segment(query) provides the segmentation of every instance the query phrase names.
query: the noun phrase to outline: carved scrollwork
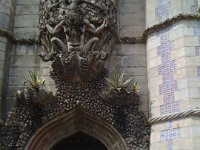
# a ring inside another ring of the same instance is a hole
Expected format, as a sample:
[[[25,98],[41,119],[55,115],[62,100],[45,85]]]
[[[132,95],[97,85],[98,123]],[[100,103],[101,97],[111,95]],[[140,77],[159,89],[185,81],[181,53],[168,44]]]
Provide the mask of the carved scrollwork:
[[[116,16],[116,10],[115,3],[111,0],[43,0],[41,4],[41,8],[40,23],[39,27],[40,29],[40,39],[42,47],[45,52],[46,53],[40,54],[40,56],[44,62],[52,61],[52,69],[56,72],[58,76],[65,80],[90,80],[95,78],[102,72],[104,67],[103,63],[106,57],[111,51],[113,47],[116,40],[115,31],[117,19]]]

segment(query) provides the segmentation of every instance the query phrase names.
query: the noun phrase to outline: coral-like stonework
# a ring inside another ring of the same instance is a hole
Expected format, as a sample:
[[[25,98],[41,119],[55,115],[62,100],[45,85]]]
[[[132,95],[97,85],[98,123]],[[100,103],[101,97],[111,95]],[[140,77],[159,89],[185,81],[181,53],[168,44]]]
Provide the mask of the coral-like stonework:
[[[25,95],[17,99],[16,106],[11,113],[10,116],[3,127],[3,136],[2,140],[3,148],[4,149],[8,148],[10,150],[23,149],[33,134],[41,127],[45,124],[59,116],[72,110],[78,107],[92,115],[107,122],[117,129],[124,139],[127,145],[130,150],[135,149],[149,149],[149,143],[150,127],[147,119],[143,112],[139,111],[138,106],[134,103],[127,105],[123,106],[110,103],[102,99],[101,96],[102,91],[106,88],[105,79],[104,80],[105,73],[99,76],[95,81],[85,82],[80,82],[64,81],[58,78],[55,72],[51,72],[51,77],[55,80],[57,88],[57,93],[52,100],[51,95],[47,93],[46,98],[50,101],[44,102],[43,96],[38,97],[42,91],[38,93],[33,91],[29,91],[25,90],[25,93],[20,95]]]

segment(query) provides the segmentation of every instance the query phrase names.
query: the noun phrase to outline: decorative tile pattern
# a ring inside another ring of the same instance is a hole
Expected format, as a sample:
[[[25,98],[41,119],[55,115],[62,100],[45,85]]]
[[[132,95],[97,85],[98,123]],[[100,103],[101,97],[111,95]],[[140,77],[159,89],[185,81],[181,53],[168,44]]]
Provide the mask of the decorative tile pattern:
[[[197,67],[197,73],[199,77],[200,75],[200,66]]]
[[[193,0],[193,5],[191,5],[191,12],[196,14],[197,12],[198,14],[198,0]]]
[[[161,131],[160,136],[160,140],[163,142],[168,142],[169,150],[173,150],[173,140],[174,140],[181,137],[181,133],[180,128],[173,128],[173,124],[171,120],[169,123],[168,121],[168,129],[166,130]]]
[[[200,47],[199,46],[195,46],[195,52],[196,56],[200,55]]]
[[[193,31],[194,29],[194,35],[198,37],[199,45],[194,47],[196,48],[195,49],[196,55],[200,55],[200,45],[199,47],[200,43],[200,21],[197,21],[197,27],[194,27]]]
[[[171,53],[174,48],[175,47],[174,42],[169,39],[169,30],[171,29],[167,29],[160,32],[159,32],[157,36],[160,37],[161,44],[160,45],[157,49],[157,52],[158,56],[161,56],[161,65],[157,68],[159,68],[159,73],[162,77],[163,82],[164,83],[159,86],[159,94],[164,96],[163,97],[164,105],[161,106],[160,110],[160,114],[163,115],[176,112],[179,112],[179,105],[178,101],[175,100],[175,92],[177,89],[177,81],[175,80],[174,79],[173,73],[176,69],[176,60],[173,60],[171,57]]]
[[[157,7],[155,13],[158,18],[159,18],[159,21],[163,21],[169,18],[169,12],[171,8],[171,1],[169,0],[157,0]]]

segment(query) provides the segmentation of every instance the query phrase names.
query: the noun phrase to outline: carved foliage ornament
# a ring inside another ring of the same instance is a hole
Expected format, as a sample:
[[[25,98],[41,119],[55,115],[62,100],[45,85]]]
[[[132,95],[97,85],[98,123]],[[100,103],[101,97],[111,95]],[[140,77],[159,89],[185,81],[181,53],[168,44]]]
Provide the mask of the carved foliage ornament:
[[[88,80],[95,79],[103,71],[104,67],[103,63],[106,57],[111,51],[113,47],[116,40],[115,32],[117,19],[116,16],[117,13],[115,4],[113,0],[42,0],[41,4],[40,13],[40,23],[39,27],[40,31],[40,40],[44,53],[39,55],[45,62],[52,61],[52,67],[53,69],[61,79],[68,80]]]

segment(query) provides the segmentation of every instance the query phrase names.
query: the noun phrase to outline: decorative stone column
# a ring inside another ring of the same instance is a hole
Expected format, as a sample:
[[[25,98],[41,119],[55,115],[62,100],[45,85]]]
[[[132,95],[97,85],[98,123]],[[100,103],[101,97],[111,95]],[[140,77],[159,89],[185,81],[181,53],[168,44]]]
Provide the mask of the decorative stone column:
[[[199,46],[200,40],[200,22],[196,20],[199,18],[197,9],[198,9],[198,0],[189,0],[185,1],[179,0],[146,0],[146,28],[148,28],[147,45],[148,82],[150,95],[150,101],[151,117],[150,122],[152,123],[151,130],[151,143],[150,150],[160,149],[165,150],[185,149],[190,150],[199,149],[200,144],[196,142],[200,140],[200,119],[194,116],[198,116],[200,112],[200,100],[199,102],[200,94],[200,50]]]
[[[15,1],[16,0],[1,0],[0,3],[0,44],[0,117],[1,119],[4,115],[5,111],[5,103],[7,87],[8,78],[9,62],[9,56],[11,44],[10,37],[12,37],[14,19]]]

